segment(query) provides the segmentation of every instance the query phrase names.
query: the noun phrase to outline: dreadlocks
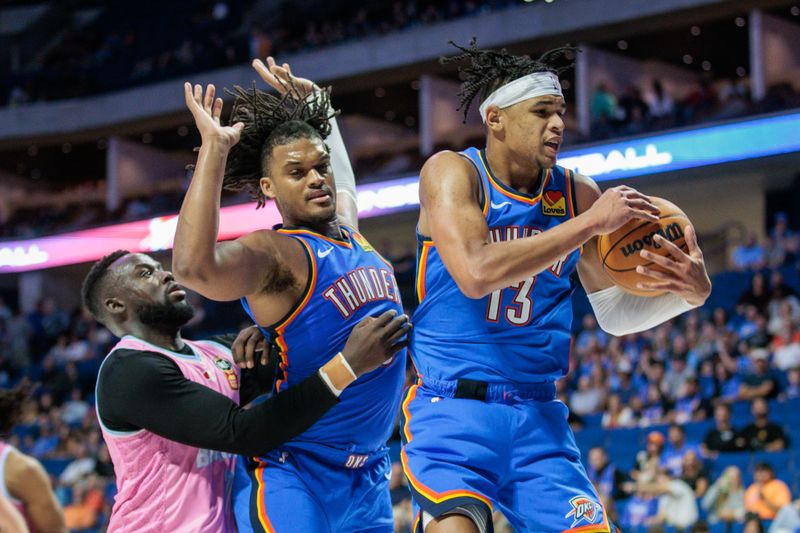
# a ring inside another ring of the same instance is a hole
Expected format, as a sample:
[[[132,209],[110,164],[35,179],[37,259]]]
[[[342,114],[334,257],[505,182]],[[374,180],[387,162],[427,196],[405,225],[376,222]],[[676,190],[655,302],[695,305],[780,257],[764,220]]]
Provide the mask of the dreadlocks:
[[[539,72],[551,72],[557,75],[572,67],[574,63],[571,58],[578,49],[568,45],[545,52],[536,60],[527,55],[517,56],[509,54],[506,49],[499,50],[481,49],[476,46],[476,40],[473,36],[468,48],[461,46],[452,41],[448,42],[462,52],[452,57],[441,57],[440,62],[444,64],[469,60],[471,65],[458,68],[462,83],[458,95],[460,102],[458,110],[463,109],[465,122],[471,105],[477,96],[481,101],[485,99],[495,90],[505,84],[532,73]],[[567,60],[567,64],[560,66],[555,65],[560,60]]]
[[[337,114],[330,107],[330,88],[321,89],[311,97],[299,98],[300,92],[292,85],[283,97],[259,90],[254,86],[249,91],[237,86],[232,94],[235,98],[230,120],[231,125],[241,121],[244,125],[240,140],[231,150],[227,160],[223,184],[224,189],[235,191],[247,190],[257,203],[257,208],[263,207],[266,199],[259,185],[259,180],[264,174],[274,147],[302,138],[318,138],[324,141],[332,129],[328,121]]]

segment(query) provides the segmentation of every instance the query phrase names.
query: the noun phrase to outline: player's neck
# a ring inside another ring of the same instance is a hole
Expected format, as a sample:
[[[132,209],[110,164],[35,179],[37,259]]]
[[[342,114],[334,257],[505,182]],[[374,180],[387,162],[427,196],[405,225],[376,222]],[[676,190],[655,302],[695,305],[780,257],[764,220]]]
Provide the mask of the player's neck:
[[[302,227],[329,238],[336,239],[342,239],[342,235],[337,216],[332,219],[327,221],[313,223],[306,221],[298,221],[286,219],[284,221],[284,226],[291,227]]]
[[[130,334],[138,338],[156,346],[172,351],[180,351],[185,346],[179,330],[175,331],[162,331],[140,324],[131,327]]]
[[[515,160],[512,154],[505,148],[494,143],[489,139],[486,149],[486,156],[487,162],[495,178],[501,181],[506,185],[521,192],[534,195],[538,189],[542,169],[535,162]]]

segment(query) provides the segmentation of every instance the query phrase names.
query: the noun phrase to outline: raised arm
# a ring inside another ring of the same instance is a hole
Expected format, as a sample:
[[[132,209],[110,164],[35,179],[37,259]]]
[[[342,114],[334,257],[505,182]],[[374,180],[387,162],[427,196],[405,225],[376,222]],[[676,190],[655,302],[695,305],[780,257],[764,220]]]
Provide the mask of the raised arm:
[[[600,197],[588,211],[549,230],[533,236],[515,240],[490,243],[488,239],[488,227],[478,203],[478,178],[474,170],[464,158],[452,152],[441,152],[429,159],[421,170],[420,189],[421,206],[420,229],[429,233],[447,269],[465,295],[471,298],[479,298],[542,272],[561,257],[577,248],[597,234],[613,231],[632,218],[658,219],[653,213],[657,211],[645,196],[627,187],[617,187]]]
[[[354,173],[335,116],[329,119],[331,127],[331,132],[325,142],[330,151],[332,169],[337,192],[336,197],[337,214],[341,222],[358,230],[358,218],[357,197]],[[254,59],[252,65],[263,81],[283,95],[289,90],[298,98],[307,98],[321,90],[313,81],[295,76],[292,72],[289,64],[278,65],[272,57],[268,57],[266,64],[259,59]]]
[[[177,281],[209,298],[216,300],[234,300],[257,291],[264,278],[265,272],[277,268],[282,258],[279,248],[274,242],[279,236],[266,231],[252,233],[234,241],[218,243],[220,200],[226,159],[231,148],[239,141],[242,125],[222,126],[220,122],[222,100],[215,97],[214,85],[208,85],[204,96],[202,86],[187,83],[184,88],[186,103],[194,118],[202,139],[194,174],[180,211],[173,248],[173,270]]]

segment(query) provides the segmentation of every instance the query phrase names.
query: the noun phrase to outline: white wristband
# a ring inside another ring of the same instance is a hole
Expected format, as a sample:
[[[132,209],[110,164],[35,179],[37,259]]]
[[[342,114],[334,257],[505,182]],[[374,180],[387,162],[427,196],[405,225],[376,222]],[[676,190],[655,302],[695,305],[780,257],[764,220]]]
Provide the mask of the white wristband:
[[[340,351],[337,355],[339,358],[344,367],[348,370],[354,381],[357,379],[357,376],[348,362],[341,352]]]
[[[646,330],[656,326],[695,307],[676,295],[669,293],[653,297],[638,296],[627,292],[616,285],[588,295],[588,298],[596,316],[598,324],[604,331],[616,336],[621,336]]]
[[[342,391],[334,386],[332,382],[326,372],[321,369],[318,372],[321,378],[326,384],[334,395],[338,398],[341,395]]]

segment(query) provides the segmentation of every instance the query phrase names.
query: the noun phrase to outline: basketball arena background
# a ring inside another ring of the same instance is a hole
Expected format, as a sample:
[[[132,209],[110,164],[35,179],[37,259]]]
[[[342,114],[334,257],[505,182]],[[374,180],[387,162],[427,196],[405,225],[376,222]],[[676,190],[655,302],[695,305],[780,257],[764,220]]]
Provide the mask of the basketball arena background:
[[[624,183],[679,204],[697,228],[715,289],[704,307],[645,333],[614,339],[597,328],[584,294],[576,293],[571,374],[559,383],[586,464],[616,521],[626,531],[793,531],[800,526],[800,219],[800,4],[795,0],[435,0],[359,1],[319,0],[25,1],[0,2],[0,386],[10,388],[24,380],[40,383],[21,423],[5,438],[17,448],[39,459],[50,475],[72,531],[103,531],[114,495],[113,471],[92,406],[97,366],[115,339],[79,308],[79,285],[91,262],[118,248],[151,252],[167,266],[179,208],[189,180],[186,169],[200,140],[183,100],[184,80],[230,88],[253,83],[249,59],[271,55],[290,63],[295,73],[333,87],[333,100],[357,179],[362,232],[395,265],[407,307],[413,304],[418,172],[426,156],[441,148],[458,149],[483,141],[483,129],[475,113],[463,124],[455,95],[458,81],[455,69],[436,60],[452,53],[448,39],[534,55],[565,42],[579,46],[575,68],[564,74],[568,129],[559,164],[595,178],[602,187]],[[276,208],[255,212],[245,196],[224,193],[220,238],[229,239],[278,222]],[[237,305],[211,302],[192,295],[197,312],[187,338],[233,330],[247,321]],[[397,532],[410,531],[410,495],[398,466],[391,482]],[[665,467],[680,498],[647,491],[637,473],[653,461]],[[766,484],[793,495],[786,511],[769,508],[760,500]],[[769,464],[777,481],[755,482],[754,471]],[[732,433],[739,437],[733,451],[719,447]],[[782,530],[774,517],[795,518]],[[499,515],[496,530],[510,531]],[[392,440],[394,459],[400,442]]]

